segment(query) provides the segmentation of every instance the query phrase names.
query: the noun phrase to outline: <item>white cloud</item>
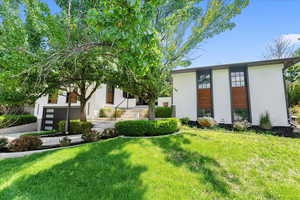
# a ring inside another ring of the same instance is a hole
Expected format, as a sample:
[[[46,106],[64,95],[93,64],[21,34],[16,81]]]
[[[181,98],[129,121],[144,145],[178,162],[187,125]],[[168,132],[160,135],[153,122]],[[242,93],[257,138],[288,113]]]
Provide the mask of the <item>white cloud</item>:
[[[300,44],[300,39],[299,41],[300,37],[300,34],[284,34],[286,35],[282,35],[283,39],[288,40],[293,44]]]

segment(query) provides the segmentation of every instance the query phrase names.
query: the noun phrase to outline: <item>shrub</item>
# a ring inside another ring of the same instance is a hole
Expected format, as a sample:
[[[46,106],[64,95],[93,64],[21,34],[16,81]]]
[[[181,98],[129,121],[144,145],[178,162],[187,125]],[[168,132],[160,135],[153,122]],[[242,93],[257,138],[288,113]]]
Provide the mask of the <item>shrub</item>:
[[[70,123],[70,129],[69,134],[82,134],[86,132],[91,130],[93,128],[93,124],[90,122],[82,122],[78,120],[71,120]],[[65,132],[65,125],[66,121],[60,121],[58,125],[58,128],[59,132]]]
[[[23,136],[36,136],[49,135],[57,133],[59,131],[54,130],[51,130],[47,131],[35,132],[23,134]]]
[[[205,128],[212,128],[217,125],[217,123],[213,118],[209,117],[204,117],[200,118],[197,120],[198,124]]]
[[[100,117],[104,118],[107,117],[106,113],[104,108],[101,108],[99,112],[99,117],[102,118]]]
[[[64,137],[63,138],[59,140],[60,146],[64,147],[65,146],[69,146],[70,145],[72,140],[70,139],[72,138],[70,138],[66,136]]]
[[[270,119],[269,113],[267,111],[266,113],[261,115],[260,118],[260,127],[264,129],[268,130],[272,129],[272,125]]]
[[[172,108],[170,107],[156,107],[155,110],[155,116],[158,118],[168,118],[172,117]]]
[[[40,138],[36,136],[22,136],[14,140],[9,143],[9,147],[10,151],[18,152],[20,151],[24,151],[35,150],[39,148],[42,144],[42,142]]]
[[[8,139],[4,137],[1,137],[0,140],[0,149],[2,149],[6,147],[8,143]]]
[[[177,131],[179,126],[179,122],[177,119],[171,118],[170,119],[156,120],[151,121],[147,120],[135,120],[123,121],[117,122],[115,126],[117,131],[118,136],[119,135],[132,136],[154,136],[168,134],[173,133]]]
[[[99,117],[108,118],[106,117],[110,118],[114,118],[115,117],[120,118],[125,111],[124,109],[119,109],[115,110],[114,108],[101,108],[99,113]]]
[[[188,117],[184,117],[186,118],[181,118],[180,121],[182,125],[188,125],[188,124],[190,120]]]
[[[234,130],[240,131],[244,131],[248,129],[251,125],[248,121],[244,120],[246,121],[238,121],[234,122],[233,126]]]
[[[15,126],[27,124],[36,122],[37,120],[37,118],[36,117],[32,115],[27,114],[25,115],[4,115],[0,116],[0,128],[5,128]]]
[[[94,130],[90,130],[85,132],[82,134],[82,139],[87,142],[93,142],[98,141],[101,137],[100,133]]]
[[[117,136],[116,129],[114,128],[107,128],[101,133],[101,137],[104,138],[112,138]]]

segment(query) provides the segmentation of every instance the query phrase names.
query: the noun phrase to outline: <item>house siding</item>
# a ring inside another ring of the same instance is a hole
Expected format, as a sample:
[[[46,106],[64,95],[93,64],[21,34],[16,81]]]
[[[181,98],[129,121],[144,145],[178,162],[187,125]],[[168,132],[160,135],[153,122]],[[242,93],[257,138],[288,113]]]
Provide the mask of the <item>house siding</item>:
[[[289,126],[288,118],[287,113],[287,109],[286,100],[283,76],[282,69],[283,71],[283,64],[277,64],[270,66],[271,65],[261,66],[253,66],[248,68],[249,84],[249,88],[251,105],[251,109],[252,125],[259,125],[260,115],[266,112],[269,112],[272,125],[275,126]]]
[[[219,123],[231,124],[232,122],[231,109],[231,98],[230,87],[229,74],[229,70],[227,69],[222,69],[218,70],[212,70],[213,90],[213,96],[214,112],[214,116],[215,120]]]
[[[187,73],[173,74],[173,105],[175,105],[176,113],[176,117],[179,118],[188,117],[192,120],[197,120],[197,99],[196,76],[196,72],[190,72],[192,73]]]

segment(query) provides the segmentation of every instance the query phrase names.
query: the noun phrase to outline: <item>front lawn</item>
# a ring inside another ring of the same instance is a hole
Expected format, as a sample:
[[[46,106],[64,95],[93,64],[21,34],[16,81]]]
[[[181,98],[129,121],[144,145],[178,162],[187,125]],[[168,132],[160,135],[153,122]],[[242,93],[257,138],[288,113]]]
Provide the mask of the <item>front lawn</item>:
[[[84,145],[79,147],[53,151],[16,159],[0,160],[0,200],[18,199],[31,200],[41,199],[45,200],[56,199],[88,200],[93,199],[113,200],[124,199],[138,200],[142,199],[153,200],[184,200],[193,199],[197,200],[218,199],[239,199],[243,200],[272,199],[300,199],[300,140],[287,138],[252,134],[238,134],[219,131],[211,131],[186,129],[185,132],[177,135],[142,139],[117,138]]]

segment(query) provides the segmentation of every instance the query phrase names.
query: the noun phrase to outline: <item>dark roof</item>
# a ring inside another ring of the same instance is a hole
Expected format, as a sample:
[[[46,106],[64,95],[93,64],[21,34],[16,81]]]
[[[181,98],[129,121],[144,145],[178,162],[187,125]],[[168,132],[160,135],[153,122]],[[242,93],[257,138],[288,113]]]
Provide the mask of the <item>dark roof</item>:
[[[285,69],[286,68],[300,62],[300,57],[293,57],[289,58],[278,59],[266,60],[259,61],[245,62],[228,64],[217,65],[207,66],[195,67],[191,68],[187,68],[175,70],[174,69],[172,73],[177,73],[194,72],[198,70],[218,69],[223,69],[231,67],[238,67],[249,66],[247,67],[256,66],[268,65],[277,64],[284,64]]]

